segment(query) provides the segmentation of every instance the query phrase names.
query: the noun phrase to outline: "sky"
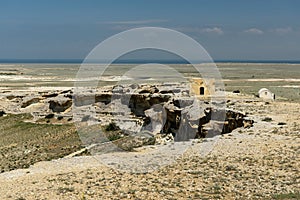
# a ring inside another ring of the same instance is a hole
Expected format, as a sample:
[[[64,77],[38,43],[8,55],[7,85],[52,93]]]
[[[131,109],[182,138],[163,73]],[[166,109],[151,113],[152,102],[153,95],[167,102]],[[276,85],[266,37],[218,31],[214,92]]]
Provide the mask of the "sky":
[[[197,41],[204,47],[214,60],[300,60],[300,1],[296,0],[164,0],[50,0],[0,0],[0,59],[83,59],[100,42],[113,35],[132,28],[141,27],[162,27],[176,30],[186,34]]]

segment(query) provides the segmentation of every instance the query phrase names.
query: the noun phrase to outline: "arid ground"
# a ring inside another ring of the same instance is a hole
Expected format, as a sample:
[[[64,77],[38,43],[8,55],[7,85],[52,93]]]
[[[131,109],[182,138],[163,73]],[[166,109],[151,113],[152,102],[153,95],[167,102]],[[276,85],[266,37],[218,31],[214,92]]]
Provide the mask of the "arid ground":
[[[75,157],[71,154],[83,148],[74,126],[68,119],[57,120],[52,118],[46,123],[31,123],[31,114],[2,113],[0,119],[0,170],[0,198],[17,200],[32,199],[300,199],[300,102],[300,65],[280,64],[257,64],[221,63],[219,67],[224,80],[226,92],[226,108],[244,113],[255,122],[251,128],[238,128],[229,133],[212,138],[198,139],[191,142],[191,146],[177,160],[154,171],[146,173],[135,173],[121,170],[117,167],[107,165],[100,161],[102,157],[92,156],[86,151],[80,152]],[[40,66],[27,64],[13,66],[1,65],[0,70],[1,102],[0,111],[5,111],[7,99],[7,93],[15,91],[17,97],[20,90],[25,90],[30,96],[30,91],[53,87],[65,89],[73,85],[72,78],[76,73],[78,66],[62,65],[44,65]],[[258,90],[263,87],[269,88],[278,98],[274,101],[265,101],[255,96]],[[99,84],[113,84],[117,81],[111,81],[114,71],[107,71],[107,79]],[[188,76],[193,76],[193,70],[187,70],[182,66],[175,66]],[[126,155],[137,153],[143,154],[146,147],[141,147],[132,152],[127,152]],[[203,145],[214,146],[208,154],[203,155]],[[156,145],[152,148],[162,148],[163,146]],[[237,90],[241,93],[232,93]],[[115,152],[110,155],[119,153]]]

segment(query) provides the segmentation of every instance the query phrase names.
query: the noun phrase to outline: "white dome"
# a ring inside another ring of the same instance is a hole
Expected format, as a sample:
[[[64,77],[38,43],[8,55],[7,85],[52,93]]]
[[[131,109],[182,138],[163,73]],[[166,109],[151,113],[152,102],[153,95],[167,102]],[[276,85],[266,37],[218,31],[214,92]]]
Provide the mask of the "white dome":
[[[267,88],[263,88],[259,90],[258,93],[266,92],[270,92]]]

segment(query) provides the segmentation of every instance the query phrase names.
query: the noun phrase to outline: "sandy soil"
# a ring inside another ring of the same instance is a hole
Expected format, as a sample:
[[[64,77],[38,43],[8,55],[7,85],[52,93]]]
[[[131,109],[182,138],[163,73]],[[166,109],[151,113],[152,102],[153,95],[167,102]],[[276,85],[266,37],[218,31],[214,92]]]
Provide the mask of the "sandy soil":
[[[285,102],[264,102],[242,95],[237,95],[228,101],[228,107],[247,113],[256,120],[253,128],[245,129],[237,129],[229,134],[200,142],[193,142],[191,146],[176,162],[149,173],[137,173],[122,171],[116,166],[107,166],[100,160],[101,156],[95,157],[91,156],[68,158],[38,163],[27,169],[20,169],[0,174],[0,199],[7,199],[299,199],[300,185],[300,133],[299,116],[300,104]],[[212,143],[214,147],[211,152],[203,157],[202,153],[204,145]],[[137,166],[137,163],[128,163],[128,165]]]

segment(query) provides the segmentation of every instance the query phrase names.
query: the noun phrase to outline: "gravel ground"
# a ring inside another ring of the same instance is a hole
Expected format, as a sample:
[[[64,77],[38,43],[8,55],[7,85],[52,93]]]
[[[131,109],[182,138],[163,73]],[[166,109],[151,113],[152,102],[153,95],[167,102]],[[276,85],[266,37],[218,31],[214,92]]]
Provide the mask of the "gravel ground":
[[[151,172],[137,173],[128,170],[129,166],[135,167],[140,165],[135,161],[131,162],[127,159],[127,168],[121,165],[107,165],[107,162],[100,162],[104,155],[68,158],[38,163],[27,169],[20,169],[0,174],[0,199],[7,199],[299,199],[300,185],[300,136],[299,113],[300,107],[299,103],[277,102],[267,103],[245,98],[239,98],[240,100],[231,99],[229,106],[247,113],[256,120],[254,127],[247,129],[237,129],[232,133],[218,137],[212,140],[196,141],[191,143],[183,155],[179,156],[177,160],[161,167]],[[148,155],[149,148],[140,148],[138,152],[126,153],[127,157],[134,158],[137,154]],[[209,147],[214,146],[208,154],[203,155],[203,149],[207,143]],[[167,155],[172,156],[170,147],[169,152],[159,156],[163,162]],[[159,146],[152,149],[162,149],[166,150],[165,146]],[[266,116],[272,119],[265,121]],[[283,122],[287,125],[277,125]],[[120,152],[119,157],[125,157]]]

